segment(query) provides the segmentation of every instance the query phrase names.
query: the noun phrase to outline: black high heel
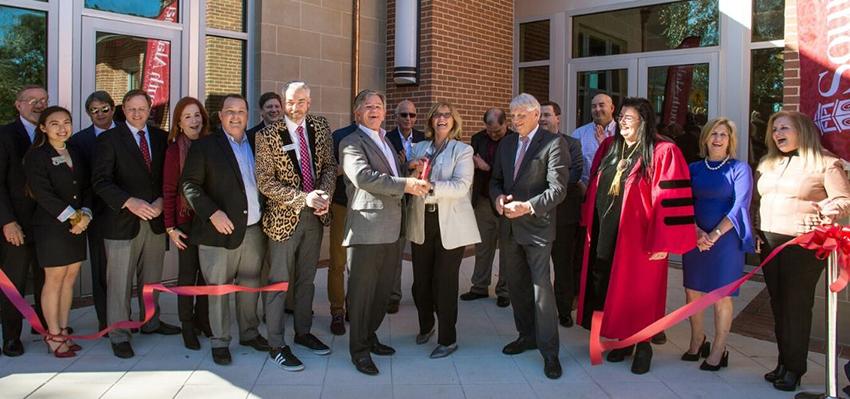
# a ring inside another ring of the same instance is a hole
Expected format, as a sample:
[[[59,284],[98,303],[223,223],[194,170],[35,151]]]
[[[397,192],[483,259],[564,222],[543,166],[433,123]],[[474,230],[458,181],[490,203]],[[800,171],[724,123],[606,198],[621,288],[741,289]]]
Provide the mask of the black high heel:
[[[786,370],[785,374],[780,378],[774,381],[773,384],[774,388],[778,390],[791,392],[792,391],[796,391],[800,385],[801,375],[794,371]]]
[[[718,371],[722,368],[728,367],[728,362],[729,352],[725,350],[723,354],[720,361],[717,365],[712,365],[707,362],[707,360],[703,361],[700,367],[701,370],[710,371],[714,371],[712,372]]]
[[[710,342],[706,342],[706,337],[704,336],[703,340],[697,352],[698,353],[693,354],[687,351],[680,357],[682,361],[696,362],[701,358],[707,358],[710,353],[711,349]]]
[[[765,374],[764,377],[765,380],[771,383],[775,381],[783,378],[786,371],[784,365],[778,364],[775,369]]]

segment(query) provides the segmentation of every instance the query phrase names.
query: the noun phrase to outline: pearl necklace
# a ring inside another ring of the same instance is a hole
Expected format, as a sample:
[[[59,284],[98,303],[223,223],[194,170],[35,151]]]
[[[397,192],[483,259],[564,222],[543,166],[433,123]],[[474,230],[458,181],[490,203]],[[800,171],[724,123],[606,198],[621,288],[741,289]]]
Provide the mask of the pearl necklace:
[[[708,157],[704,158],[704,162],[706,166],[709,170],[714,171],[718,170],[724,166],[729,159],[729,158],[728,154],[719,165],[715,167],[710,166],[709,162]]]

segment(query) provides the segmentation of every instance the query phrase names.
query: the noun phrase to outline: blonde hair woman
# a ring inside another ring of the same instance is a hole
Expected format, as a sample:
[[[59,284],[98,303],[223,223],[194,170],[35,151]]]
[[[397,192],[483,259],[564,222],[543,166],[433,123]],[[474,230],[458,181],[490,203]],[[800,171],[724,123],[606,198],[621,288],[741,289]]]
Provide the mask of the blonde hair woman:
[[[848,214],[850,207],[850,186],[841,160],[822,148],[818,131],[807,115],[793,111],[781,111],[771,116],[768,122],[766,140],[767,154],[760,162],[756,173],[758,198],[760,203],[759,216],[756,226],[764,243],[763,254],[818,225],[832,223]],[[765,379],[773,383],[776,389],[787,391],[795,390],[806,371],[814,292],[826,262],[818,260],[812,251],[796,246],[789,246],[764,266],[765,281],[770,295],[779,354],[776,368],[765,375]]]

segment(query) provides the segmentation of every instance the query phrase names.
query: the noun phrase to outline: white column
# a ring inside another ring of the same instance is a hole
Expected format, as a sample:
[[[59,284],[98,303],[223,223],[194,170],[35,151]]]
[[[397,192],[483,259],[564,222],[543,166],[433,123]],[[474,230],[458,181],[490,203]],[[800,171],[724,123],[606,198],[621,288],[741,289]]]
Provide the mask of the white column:
[[[397,0],[395,4],[395,35],[394,82],[400,85],[417,83],[418,47],[418,12],[418,0]]]
[[[719,76],[709,78],[716,79],[719,84],[719,116],[725,116],[734,122],[738,128],[738,159],[747,160],[749,147],[749,124],[750,60],[750,35],[752,15],[752,5],[750,1],[730,0],[719,0],[720,24],[720,61]]]

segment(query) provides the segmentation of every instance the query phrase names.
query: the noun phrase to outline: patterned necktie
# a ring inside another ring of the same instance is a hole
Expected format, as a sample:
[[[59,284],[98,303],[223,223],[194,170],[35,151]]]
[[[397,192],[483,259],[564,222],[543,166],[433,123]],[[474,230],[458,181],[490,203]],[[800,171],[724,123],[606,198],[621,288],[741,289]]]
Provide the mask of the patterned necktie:
[[[299,126],[296,130],[299,140],[300,167],[302,176],[302,187],[305,192],[312,192],[314,188],[314,183],[311,169],[310,158],[310,154],[306,137],[305,136],[303,126]]]
[[[515,163],[513,178],[516,179],[519,170],[522,163],[528,147],[529,136],[520,136],[521,145],[520,152],[518,157]]]
[[[143,157],[146,167],[149,172],[151,171],[151,157],[149,147],[146,139],[145,138],[145,130],[140,130],[136,133],[139,137],[139,147]]]

